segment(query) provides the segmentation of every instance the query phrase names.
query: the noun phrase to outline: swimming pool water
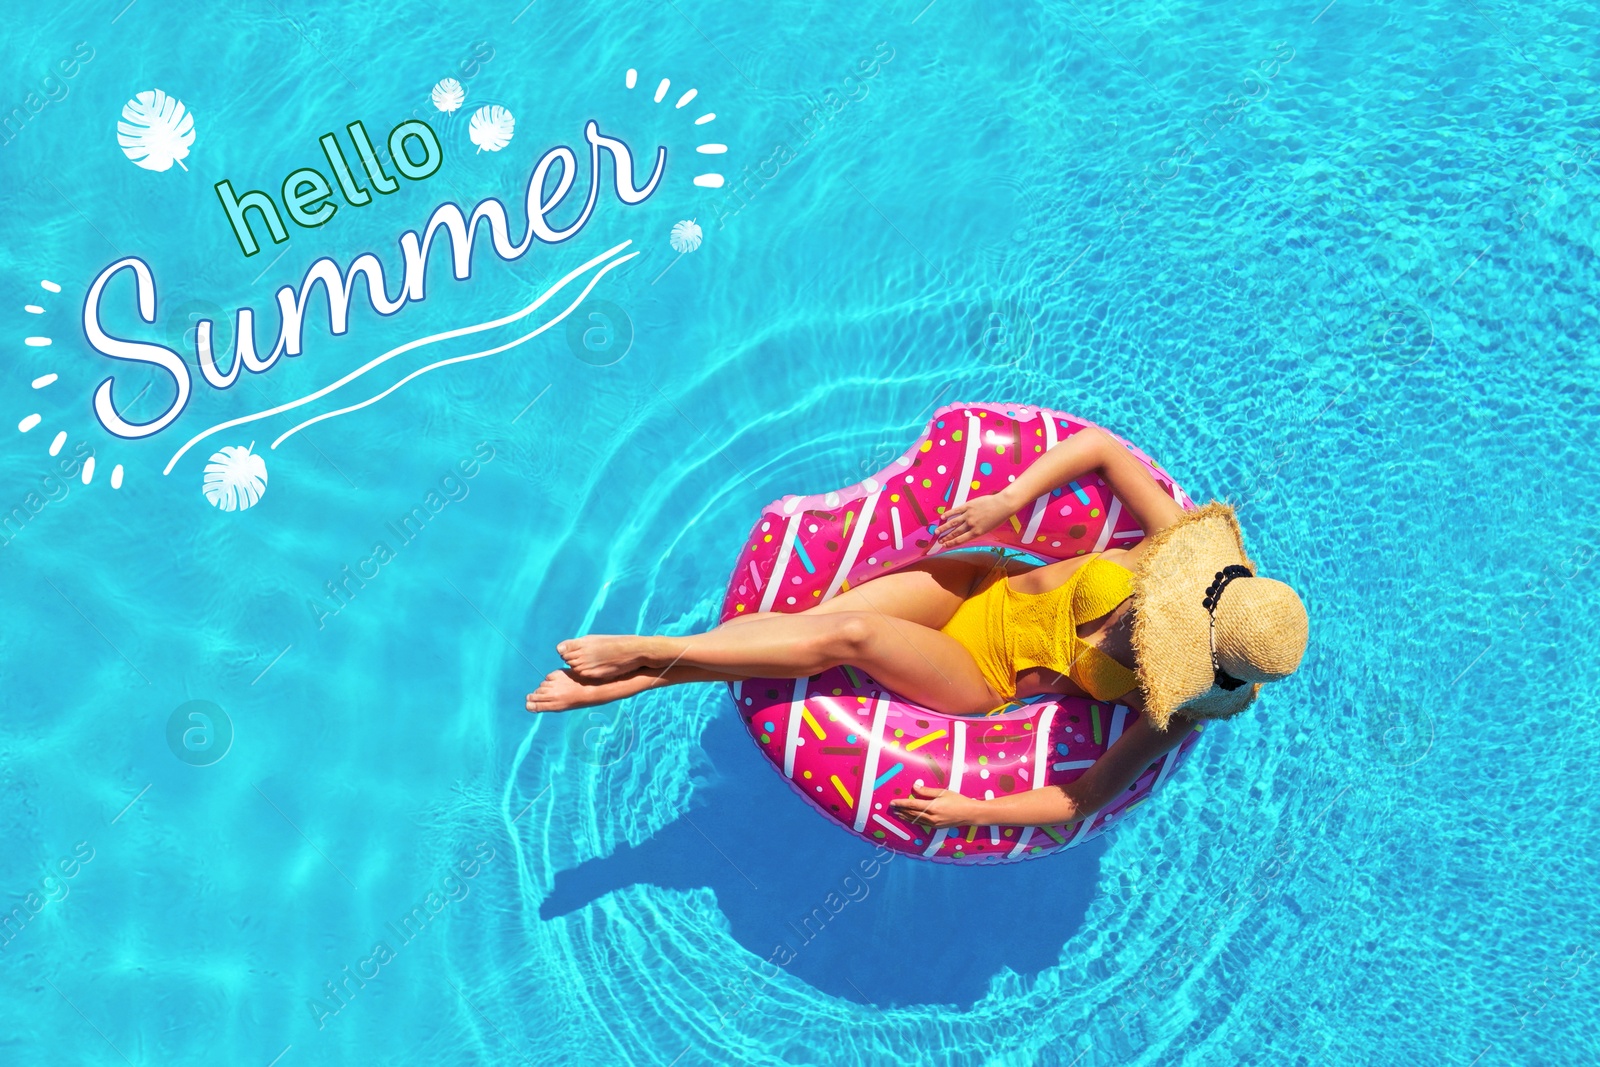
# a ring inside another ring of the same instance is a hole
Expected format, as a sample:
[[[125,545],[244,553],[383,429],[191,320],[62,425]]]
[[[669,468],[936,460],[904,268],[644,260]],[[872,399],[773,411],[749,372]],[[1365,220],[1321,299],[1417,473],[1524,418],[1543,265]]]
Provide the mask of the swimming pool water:
[[[3,828],[0,1062],[312,1064],[1577,1064],[1600,1058],[1590,987],[1597,953],[1596,484],[1596,8],[1458,4],[829,4],[264,4],[197,10],[148,1],[40,9],[1,27],[9,117],[0,151],[6,418],[0,443],[4,577]],[[689,631],[710,625],[741,536],[767,500],[855,482],[904,449],[935,405],[1009,399],[1074,411],[1139,442],[1196,496],[1236,502],[1254,559],[1301,591],[1313,620],[1305,667],[1240,718],[1213,728],[1157,799],[1103,840],[1046,862],[985,870],[887,863],[798,804],[740,734],[722,688],[684,687],[590,714],[528,718],[521,697],[557,664],[553,643],[581,631]],[[670,149],[661,189],[635,207],[604,191],[580,236],[506,262],[480,248],[469,282],[431,270],[426,301],[381,319],[360,298],[342,337],[314,310],[302,354],[221,392],[202,383],[170,431],[123,442],[95,423],[89,396],[108,374],[131,418],[154,419],[172,390],[164,373],[95,354],[78,324],[88,286],[115,259],[142,257],[159,287],[154,325],[137,321],[130,275],[109,290],[107,325],[183,349],[198,320],[253,306],[265,346],[276,292],[322,256],[402,261],[396,240],[444,201],[506,200],[517,232],[528,171],[556,143],[581,147],[587,119],[634,147],[641,179],[657,143]],[[435,370],[369,408],[315,424],[273,449],[283,418],[222,433],[161,475],[171,451],[207,426],[304,394],[405,341],[508,314],[589,258],[630,239],[639,256],[598,281],[583,316],[500,355]],[[323,160],[316,138],[359,119],[378,138],[415,113],[440,132],[442,168],[245,258],[211,187],[267,190]],[[185,102],[197,130],[183,169],[140,170],[115,142],[123,103],[154,86]],[[270,471],[260,504],[224,514],[200,492],[205,457],[223,445],[251,445]],[[477,151],[469,115],[497,103],[517,116],[506,148]],[[82,441],[97,459],[91,483],[51,473]],[[464,83],[464,109],[441,116],[428,93],[446,75]],[[668,234],[691,218],[704,244],[680,254]]]

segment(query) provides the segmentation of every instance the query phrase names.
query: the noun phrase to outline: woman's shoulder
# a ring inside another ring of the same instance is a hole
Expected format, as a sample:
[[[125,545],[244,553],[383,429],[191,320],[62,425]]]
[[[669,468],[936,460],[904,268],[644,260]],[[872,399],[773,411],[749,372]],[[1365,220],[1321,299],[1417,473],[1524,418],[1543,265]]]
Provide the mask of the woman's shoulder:
[[[1139,550],[1143,542],[1130,549],[1120,548],[1107,549],[1100,553],[1097,557],[1093,557],[1118,566],[1131,572],[1136,566],[1140,555]]]
[[[1014,589],[1020,592],[1034,594],[1051,591],[1061,586],[1083,567],[1086,562],[1094,557],[1088,555],[1037,565],[1014,559],[1004,561],[1003,568]]]

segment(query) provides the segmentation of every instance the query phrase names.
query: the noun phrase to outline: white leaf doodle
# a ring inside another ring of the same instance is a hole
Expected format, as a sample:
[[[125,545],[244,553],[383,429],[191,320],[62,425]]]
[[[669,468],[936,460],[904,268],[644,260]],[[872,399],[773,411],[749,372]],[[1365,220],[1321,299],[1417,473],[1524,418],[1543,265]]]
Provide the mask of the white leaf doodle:
[[[438,111],[448,113],[453,112],[461,107],[465,96],[465,90],[459,82],[453,78],[446,77],[438,82],[431,91],[431,97],[433,104]]]
[[[194,118],[181,101],[159,89],[142,91],[124,105],[117,127],[119,145],[129,160],[142,168],[155,171],[168,171],[175,161],[182,170],[188,170],[182,161],[189,153],[189,146],[195,141]]]
[[[256,504],[263,497],[267,483],[267,468],[262,457],[251,452],[252,446],[227,446],[211,456],[204,470],[203,492],[212,505],[224,511],[243,510]]]
[[[474,112],[469,123],[469,139],[480,151],[500,151],[513,139],[515,122],[513,114],[501,105],[487,105]]]
[[[694,219],[680,221],[674,225],[670,233],[669,242],[672,248],[680,254],[695,251],[702,244],[702,230]]]

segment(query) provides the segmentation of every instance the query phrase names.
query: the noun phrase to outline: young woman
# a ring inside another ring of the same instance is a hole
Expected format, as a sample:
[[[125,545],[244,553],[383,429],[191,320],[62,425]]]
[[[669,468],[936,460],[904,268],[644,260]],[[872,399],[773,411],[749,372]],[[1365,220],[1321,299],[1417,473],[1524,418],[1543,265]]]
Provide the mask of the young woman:
[[[664,685],[745,678],[813,676],[842,663],[856,666],[904,698],[945,714],[981,714],[1016,698],[1051,693],[1120,702],[1141,713],[1094,766],[1067,787],[1049,787],[985,801],[926,786],[890,803],[903,818],[932,828],[974,825],[1060,825],[1091,815],[1127,788],[1150,763],[1179,744],[1197,719],[1232,717],[1253,701],[1262,683],[1286,677],[1298,667],[1306,645],[1309,621],[1297,594],[1282,582],[1255,576],[1231,508],[1216,502],[1185,513],[1111,435],[1090,427],[1056,444],[1004,490],[948,510],[935,532],[940,548],[954,548],[980,537],[1058,486],[1098,473],[1147,534],[1137,545],[1030,568],[992,553],[935,556],[872,580],[799,613],[760,612],[730,620],[708,632],[688,636],[590,635],[556,645],[569,669],[550,673],[526,701],[529,712],[556,711],[608,702]]]

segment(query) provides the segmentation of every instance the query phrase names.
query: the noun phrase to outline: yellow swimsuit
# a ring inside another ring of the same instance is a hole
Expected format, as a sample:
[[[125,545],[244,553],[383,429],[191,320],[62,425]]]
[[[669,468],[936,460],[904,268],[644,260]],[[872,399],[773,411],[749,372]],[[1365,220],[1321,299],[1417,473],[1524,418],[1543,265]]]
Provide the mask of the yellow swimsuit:
[[[971,652],[986,682],[1008,703],[1016,695],[1016,675],[1030,668],[1041,667],[1064,675],[1095,699],[1111,701],[1136,688],[1135,673],[1078,636],[1077,625],[1106,615],[1132,593],[1132,573],[1125,568],[1098,555],[1090,557],[1059,587],[1037,595],[1014,591],[1004,574],[964,602],[942,629]]]

